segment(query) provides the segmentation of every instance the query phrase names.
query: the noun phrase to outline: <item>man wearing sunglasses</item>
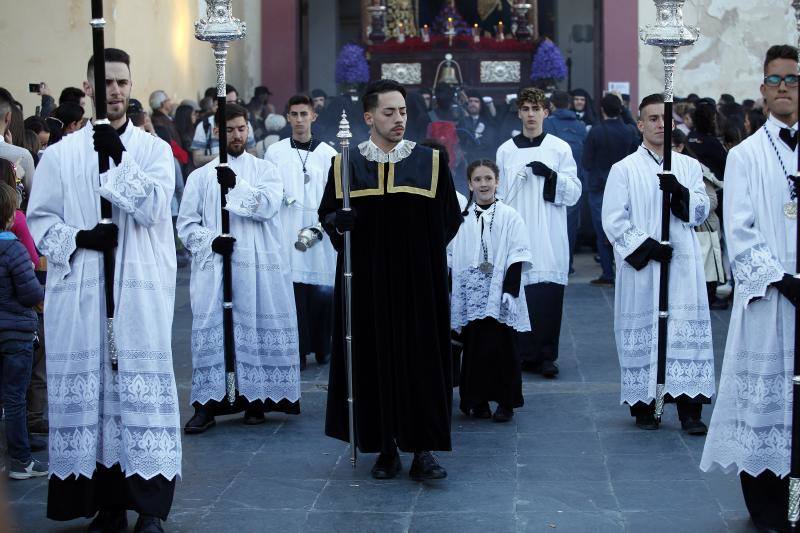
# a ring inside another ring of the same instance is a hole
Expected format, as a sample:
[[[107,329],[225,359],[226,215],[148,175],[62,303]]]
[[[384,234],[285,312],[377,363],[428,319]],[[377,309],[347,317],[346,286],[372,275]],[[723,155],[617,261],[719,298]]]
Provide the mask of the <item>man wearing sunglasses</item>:
[[[771,46],[766,55],[761,93],[769,110],[769,117],[765,125],[729,152],[725,174],[724,224],[729,256],[736,287],[718,396],[700,467],[707,471],[717,466],[740,473],[744,499],[753,521],[760,531],[787,531],[788,492],[792,426],[792,387],[795,307],[800,296],[800,279],[795,278],[797,207],[796,186],[793,179],[797,169],[798,51],[792,45]]]

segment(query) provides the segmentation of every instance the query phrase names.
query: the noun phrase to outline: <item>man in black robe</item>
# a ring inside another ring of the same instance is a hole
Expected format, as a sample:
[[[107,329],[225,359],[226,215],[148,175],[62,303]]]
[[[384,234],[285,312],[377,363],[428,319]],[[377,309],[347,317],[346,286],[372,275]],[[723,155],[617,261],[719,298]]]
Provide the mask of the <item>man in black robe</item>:
[[[335,301],[343,303],[342,270],[343,231],[352,231],[352,330],[355,426],[356,444],[363,453],[381,453],[371,471],[375,479],[392,479],[401,468],[398,449],[415,454],[409,475],[416,480],[446,478],[446,472],[430,452],[451,449],[450,427],[452,391],[446,247],[463,221],[447,163],[439,152],[403,139],[406,121],[405,89],[394,81],[380,80],[369,85],[362,100],[365,120],[370,129],[370,139],[350,149],[351,211],[342,210],[341,156],[335,157],[319,209],[319,218],[338,253]],[[325,434],[348,442],[347,373],[343,337],[343,305],[336,307]]]

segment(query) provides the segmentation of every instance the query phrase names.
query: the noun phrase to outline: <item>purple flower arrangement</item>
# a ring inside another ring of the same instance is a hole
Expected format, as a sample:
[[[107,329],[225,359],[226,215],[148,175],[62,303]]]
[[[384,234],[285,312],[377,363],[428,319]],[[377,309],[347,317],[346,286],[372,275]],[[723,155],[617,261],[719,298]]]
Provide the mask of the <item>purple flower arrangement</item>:
[[[442,8],[439,13],[435,18],[433,24],[433,31],[439,34],[445,35],[448,27],[448,19],[452,18],[454,28],[456,35],[471,35],[471,29],[457,9],[456,7],[449,2],[447,2]]]
[[[368,83],[370,79],[369,68],[364,49],[360,46],[356,44],[350,43],[343,45],[336,60],[335,71],[335,78],[337,83],[344,84],[351,84]]]
[[[567,69],[565,61],[559,48],[549,39],[545,38],[537,48],[533,58],[530,78],[532,81],[549,80],[564,80],[567,76]]]

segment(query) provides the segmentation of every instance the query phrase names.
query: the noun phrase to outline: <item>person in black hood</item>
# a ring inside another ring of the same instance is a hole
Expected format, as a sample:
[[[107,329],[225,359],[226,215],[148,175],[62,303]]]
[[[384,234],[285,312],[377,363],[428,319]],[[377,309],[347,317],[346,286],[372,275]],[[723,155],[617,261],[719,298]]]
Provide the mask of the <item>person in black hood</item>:
[[[571,93],[573,100],[572,107],[579,119],[585,123],[589,127],[594,125],[597,120],[594,109],[593,101],[591,95],[584,89],[579,88],[572,91]]]

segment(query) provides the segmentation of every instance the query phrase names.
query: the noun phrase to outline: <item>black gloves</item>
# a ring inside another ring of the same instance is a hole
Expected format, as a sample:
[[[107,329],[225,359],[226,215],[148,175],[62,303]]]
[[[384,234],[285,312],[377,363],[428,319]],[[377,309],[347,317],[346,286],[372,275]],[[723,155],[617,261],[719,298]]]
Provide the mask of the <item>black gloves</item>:
[[[352,231],[355,225],[356,219],[356,212],[351,208],[349,209],[338,209],[335,214],[334,223],[335,228],[339,233],[343,233],[347,231]]]
[[[800,279],[794,277],[786,273],[781,280],[773,283],[772,285],[785,297],[794,305],[797,305],[798,298],[800,298]]]
[[[232,255],[236,239],[234,237],[226,236],[217,236],[212,242],[212,251],[224,257]]]
[[[220,185],[226,187],[230,189],[234,188],[236,184],[236,175],[234,171],[229,167],[225,166],[217,166],[217,180]]]
[[[122,153],[126,150],[116,130],[109,124],[95,125],[93,138],[95,151],[107,158],[111,157],[117,166],[121,163]]]
[[[111,250],[117,246],[118,240],[118,228],[116,224],[98,224],[90,230],[81,230],[77,232],[75,239],[77,247],[99,251]]]
[[[538,161],[535,161],[528,164],[527,166],[531,168],[533,174],[547,178],[551,177],[552,174],[554,174],[553,170],[543,163]]]
[[[668,173],[662,173],[658,175],[660,180],[659,187],[662,191],[667,192],[671,194],[680,193],[684,188],[678,181],[675,175]]]
[[[653,247],[650,253],[650,258],[655,261],[662,263],[667,263],[671,261],[673,253],[673,248],[669,245],[659,243]]]

